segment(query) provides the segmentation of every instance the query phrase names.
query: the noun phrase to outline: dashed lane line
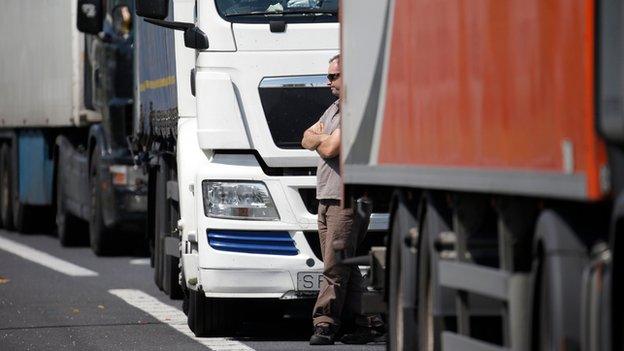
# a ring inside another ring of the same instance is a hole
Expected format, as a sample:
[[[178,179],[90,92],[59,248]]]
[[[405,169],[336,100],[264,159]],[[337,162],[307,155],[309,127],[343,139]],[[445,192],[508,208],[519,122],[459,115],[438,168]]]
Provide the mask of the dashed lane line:
[[[4,250],[25,259],[70,276],[83,277],[98,276],[98,273],[58,258],[46,253],[8,239],[0,237],[0,249]]]
[[[168,325],[214,351],[255,351],[243,343],[225,338],[196,338],[187,325],[187,317],[183,312],[162,302],[155,298],[139,290],[129,289],[113,289],[108,292],[120,298],[129,304],[151,315],[159,321]]]

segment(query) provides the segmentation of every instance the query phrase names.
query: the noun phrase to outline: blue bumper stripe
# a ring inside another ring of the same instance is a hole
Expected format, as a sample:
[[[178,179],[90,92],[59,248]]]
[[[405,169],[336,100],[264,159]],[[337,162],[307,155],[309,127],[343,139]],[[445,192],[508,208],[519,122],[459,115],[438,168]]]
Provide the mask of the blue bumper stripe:
[[[207,232],[209,245],[216,250],[235,252],[275,255],[286,255],[291,256],[299,254],[295,243],[288,232],[276,231],[233,231],[209,230]]]

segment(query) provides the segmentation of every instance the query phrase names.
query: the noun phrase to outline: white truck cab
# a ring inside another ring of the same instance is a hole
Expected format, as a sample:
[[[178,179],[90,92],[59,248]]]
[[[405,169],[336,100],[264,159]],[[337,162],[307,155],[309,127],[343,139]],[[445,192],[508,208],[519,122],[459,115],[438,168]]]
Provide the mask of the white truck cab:
[[[173,21],[154,20],[156,24],[183,29],[175,38],[179,111],[193,111],[195,116],[180,116],[177,123],[176,154],[180,220],[178,226],[182,284],[187,289],[189,326],[198,335],[227,331],[227,323],[210,323],[210,320],[235,319],[236,305],[223,298],[256,298],[291,299],[315,297],[323,266],[316,224],[315,174],[319,155],[300,147],[303,131],[316,122],[327,107],[336,100],[328,88],[326,74],[329,60],[339,51],[338,0],[183,0],[174,2]],[[381,231],[387,228],[387,215],[373,215],[370,229]],[[192,50],[183,45],[208,43],[194,52],[194,66],[182,68]],[[194,99],[179,87],[190,76]],[[138,1],[138,14],[149,12]],[[182,105],[194,102],[194,108]]]

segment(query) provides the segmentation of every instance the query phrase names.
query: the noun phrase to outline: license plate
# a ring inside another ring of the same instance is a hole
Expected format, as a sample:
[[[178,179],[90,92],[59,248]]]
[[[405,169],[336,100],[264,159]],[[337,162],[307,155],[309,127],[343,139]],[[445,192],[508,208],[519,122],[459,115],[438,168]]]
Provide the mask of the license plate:
[[[320,290],[320,284],[322,277],[322,272],[297,272],[297,291],[316,291]]]

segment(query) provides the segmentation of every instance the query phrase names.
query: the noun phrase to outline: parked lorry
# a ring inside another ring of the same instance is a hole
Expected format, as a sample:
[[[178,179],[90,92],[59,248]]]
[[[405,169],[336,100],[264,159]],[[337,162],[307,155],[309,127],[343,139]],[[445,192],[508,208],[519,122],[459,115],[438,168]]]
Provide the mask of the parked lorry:
[[[337,1],[249,1],[199,0],[149,1],[137,0],[138,30],[136,34],[137,98],[141,110],[136,115],[135,141],[149,168],[149,231],[152,241],[156,284],[172,297],[183,295],[189,326],[196,335],[231,333],[241,319],[241,299],[261,301],[295,300],[314,297],[317,291],[322,264],[316,224],[315,171],[318,155],[299,146],[303,131],[317,121],[324,110],[334,101],[325,77],[329,59],[339,51]],[[370,240],[379,239],[387,224],[385,215],[373,215]]]
[[[624,116],[622,112],[624,60],[624,4],[617,0],[487,1],[476,2],[407,0],[346,0],[342,2],[342,72],[344,80],[342,155],[346,196],[359,197],[374,188],[394,193],[391,203],[391,228],[384,263],[387,281],[383,284],[389,305],[390,350],[623,350],[622,330],[622,249]]]
[[[48,1],[26,1],[11,0],[3,3],[0,27],[4,37],[1,44],[0,129],[0,217],[3,228],[24,231],[36,229],[33,225],[40,224],[55,210],[58,235],[63,246],[73,244],[89,237],[92,249],[99,255],[114,251],[124,238],[116,235],[118,229],[139,229],[145,215],[146,199],[142,173],[134,165],[126,140],[132,121],[132,88],[124,80],[130,73],[131,62],[124,56],[130,49],[118,38],[123,35],[109,23],[103,24],[107,31],[102,37],[83,36],[76,28],[77,20],[91,8],[79,8],[82,2],[68,1],[53,4]],[[81,225],[85,220],[89,225],[88,233]]]

